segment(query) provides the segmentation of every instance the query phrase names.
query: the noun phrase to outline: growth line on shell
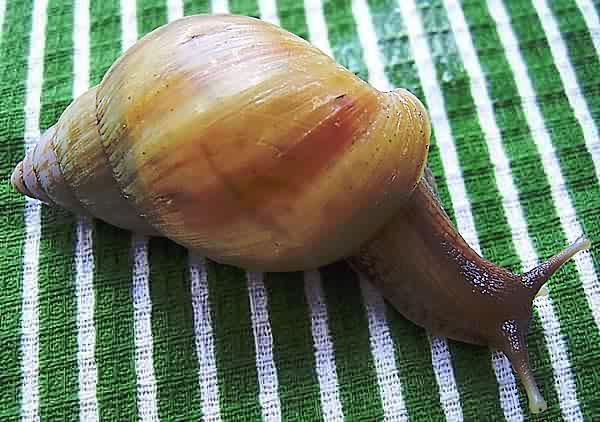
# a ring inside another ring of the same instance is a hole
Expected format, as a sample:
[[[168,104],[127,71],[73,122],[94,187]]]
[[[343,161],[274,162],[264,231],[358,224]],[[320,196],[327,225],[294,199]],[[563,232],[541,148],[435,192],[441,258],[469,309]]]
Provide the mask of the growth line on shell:
[[[40,241],[41,237],[41,203],[37,200],[26,197],[24,213],[25,232],[23,250],[23,266],[21,332],[21,375],[22,379],[21,394],[22,420],[27,421],[39,421],[39,297],[38,274]],[[26,153],[32,151],[40,134],[39,126],[40,122],[41,96],[44,66],[45,35],[47,20],[47,0],[35,0],[33,4],[27,71],[25,102],[25,121],[24,140]]]
[[[493,164],[494,173],[506,218],[511,230],[513,243],[525,272],[540,264],[532,242],[514,181],[508,158],[502,143],[502,137],[496,121],[491,99],[487,88],[488,83],[483,72],[463,13],[457,1],[446,0],[445,5],[450,23],[462,61],[469,76],[471,95],[475,103],[481,127],[489,149],[489,157]],[[581,418],[581,412],[577,398],[572,396],[576,390],[573,375],[571,371],[566,348],[559,321],[555,313],[551,297],[538,297],[537,306],[554,374],[556,388],[561,406],[572,417],[576,419]],[[516,385],[511,383],[503,394],[514,394]]]

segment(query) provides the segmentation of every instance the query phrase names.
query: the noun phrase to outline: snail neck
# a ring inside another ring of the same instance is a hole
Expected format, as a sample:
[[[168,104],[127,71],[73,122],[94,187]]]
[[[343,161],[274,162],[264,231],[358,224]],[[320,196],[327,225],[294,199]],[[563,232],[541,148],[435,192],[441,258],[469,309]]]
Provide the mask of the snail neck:
[[[535,293],[522,283],[518,276],[487,261],[474,251],[455,229],[440,204],[427,179],[423,178],[416,187],[408,204],[353,257],[349,259],[352,266],[380,289],[387,300],[405,317],[436,334],[466,342],[485,345],[496,344],[498,339],[490,338],[490,331],[494,331],[492,325],[501,325],[504,319],[529,319],[531,300]]]

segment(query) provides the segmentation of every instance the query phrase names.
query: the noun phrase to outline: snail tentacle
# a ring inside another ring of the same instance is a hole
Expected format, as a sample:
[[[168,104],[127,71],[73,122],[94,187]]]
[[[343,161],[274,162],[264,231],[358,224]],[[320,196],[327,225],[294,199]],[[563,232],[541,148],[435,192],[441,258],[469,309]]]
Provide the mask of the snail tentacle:
[[[589,249],[591,246],[591,242],[585,235],[581,235],[571,244],[564,249],[536,267],[522,275],[523,282],[535,292],[538,292],[542,290],[544,285],[551,276],[566,262],[579,252]]]

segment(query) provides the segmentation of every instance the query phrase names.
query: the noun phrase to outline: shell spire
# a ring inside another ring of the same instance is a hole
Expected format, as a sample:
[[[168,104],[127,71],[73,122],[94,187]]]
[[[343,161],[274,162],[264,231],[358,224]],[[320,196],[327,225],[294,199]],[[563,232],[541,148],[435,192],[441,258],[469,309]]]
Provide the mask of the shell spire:
[[[95,99],[97,87],[93,87],[72,102],[62,114],[57,123],[46,130],[22,162],[17,164],[10,180],[15,189],[25,195],[39,200],[51,206],[58,206],[78,214],[96,217],[121,228],[151,235],[158,233],[140,217],[138,212],[122,196],[113,177],[98,135],[95,114]]]

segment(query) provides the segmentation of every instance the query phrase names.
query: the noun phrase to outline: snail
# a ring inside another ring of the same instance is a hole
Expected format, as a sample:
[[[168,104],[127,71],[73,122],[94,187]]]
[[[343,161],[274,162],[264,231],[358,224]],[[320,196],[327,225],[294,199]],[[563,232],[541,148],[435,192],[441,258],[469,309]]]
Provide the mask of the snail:
[[[591,246],[585,236],[531,271],[518,276],[480,257],[456,231],[437,198],[435,181],[427,166],[430,137],[429,117],[422,103],[404,88],[381,93],[303,39],[279,27],[254,18],[232,15],[198,15],[181,18],[148,33],[114,62],[100,83],[73,101],[14,170],[10,183],[22,194],[79,214],[91,216],[128,230],[152,236],[164,236],[213,261],[255,271],[292,271],[313,269],[343,259],[381,291],[385,299],[403,316],[436,335],[504,351],[527,392],[531,412],[541,412],[547,406],[538,388],[528,362],[526,342],[534,297],[554,272],[577,252]]]

